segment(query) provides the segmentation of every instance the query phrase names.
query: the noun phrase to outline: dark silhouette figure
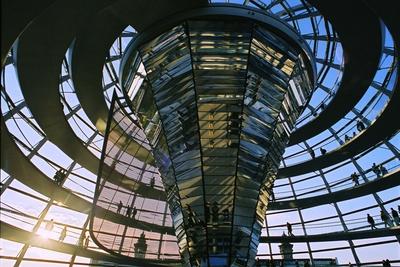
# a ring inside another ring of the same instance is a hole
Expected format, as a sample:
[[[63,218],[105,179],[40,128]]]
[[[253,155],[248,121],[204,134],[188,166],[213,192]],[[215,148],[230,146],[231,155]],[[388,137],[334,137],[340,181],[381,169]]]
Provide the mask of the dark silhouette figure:
[[[131,215],[131,212],[132,210],[130,206],[127,206],[126,215],[128,217],[132,216]]]
[[[60,242],[64,241],[65,237],[66,239],[67,232],[67,228],[68,227],[64,226],[60,234],[59,241],[62,241]]]
[[[269,190],[270,196],[271,201],[275,202],[275,196],[272,188]]]
[[[308,151],[313,159],[314,157],[315,159],[315,154],[314,149],[313,151],[310,147],[308,150]]]
[[[396,225],[400,225],[399,214],[395,209],[391,208],[391,213],[393,218]]]
[[[188,216],[188,223],[190,227],[191,225],[191,227],[196,225],[196,221],[195,214],[191,208],[192,207],[188,204],[186,205]]]
[[[119,215],[123,206],[123,203],[120,201],[117,207],[117,212]]]
[[[355,186],[359,185],[359,176],[355,171],[351,176],[352,181],[353,181]]]
[[[89,242],[90,238],[89,240],[89,235],[85,237],[84,243],[84,247],[87,248],[88,248]]]
[[[132,217],[135,221],[136,217],[135,219],[137,213],[137,209],[138,208],[134,207],[132,209]]]
[[[59,182],[61,175],[61,170],[57,170],[53,178],[56,184],[59,184]]]
[[[66,173],[64,169],[60,169],[59,171],[58,169],[53,178],[57,185],[61,185],[64,180],[66,176]]]
[[[344,138],[345,142],[346,142],[350,141],[350,138],[346,133]]]
[[[230,218],[229,214],[229,210],[230,209],[226,208],[222,211],[223,215],[223,220],[225,221],[229,221],[229,216]]]
[[[380,168],[375,164],[377,163],[373,163],[371,170],[372,168],[372,170],[377,176],[378,177],[380,176],[381,172]]]
[[[382,165],[380,165],[380,171],[382,175],[383,176],[387,174],[388,174],[388,172],[386,168]]]
[[[210,220],[210,203],[207,201],[205,205],[205,218],[207,224]]]
[[[387,227],[389,223],[389,218],[383,210],[381,210],[380,215],[381,219],[384,223],[385,227]]]
[[[218,215],[219,211],[218,204],[217,202],[213,202],[212,211],[212,218],[213,222],[218,222],[218,217],[219,213]]]
[[[375,222],[372,216],[369,215],[371,214],[367,214],[367,220],[371,227],[371,230],[376,229],[378,228],[375,226]]]
[[[150,187],[154,188],[155,183],[155,179],[153,176],[150,181]]]
[[[321,147],[320,150],[321,155],[325,155],[327,151],[327,150]]]
[[[239,245],[241,242],[243,238],[243,234],[242,231],[239,230],[237,233],[235,240],[235,244]]]
[[[382,261],[382,266],[385,267],[391,267],[390,261],[387,259]]]
[[[294,236],[294,234],[292,232],[292,226],[288,221],[286,225],[287,227],[289,237],[290,236]]]
[[[54,226],[54,220],[52,219],[46,223],[45,230],[50,231],[52,231]]]
[[[256,265],[254,266],[258,267],[261,267],[261,262],[257,256],[256,261]]]
[[[365,129],[365,125],[364,124],[361,120],[357,120],[356,126],[358,131],[363,131]]]

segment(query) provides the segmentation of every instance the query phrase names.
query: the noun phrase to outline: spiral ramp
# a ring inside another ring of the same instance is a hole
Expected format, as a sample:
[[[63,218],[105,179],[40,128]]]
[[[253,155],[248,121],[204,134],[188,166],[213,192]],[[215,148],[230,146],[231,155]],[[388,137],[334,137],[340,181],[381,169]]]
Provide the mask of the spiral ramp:
[[[119,67],[128,43],[139,34],[160,20],[186,10],[213,5],[215,1],[100,0],[42,0],[38,1],[4,0],[2,4],[1,59],[2,64],[1,177],[1,229],[2,251],[0,260],[4,266],[85,265],[114,263],[123,266],[180,266],[180,257],[165,193],[148,144],[140,128],[126,149],[135,159],[131,166],[131,173],[113,172],[108,181],[119,192],[129,195],[139,215],[134,220],[117,211],[118,201],[110,200],[109,205],[97,214],[115,226],[103,234],[108,243],[106,247],[88,234],[101,153],[112,94],[124,97],[119,81]],[[348,266],[348,261],[357,266],[380,266],[382,259],[389,258],[394,265],[400,264],[400,229],[392,219],[385,226],[380,217],[380,212],[392,218],[391,208],[397,209],[400,204],[400,122],[398,115],[400,104],[399,60],[400,22],[396,9],[396,1],[355,0],[351,1],[280,0],[276,1],[247,0],[230,2],[261,10],[278,17],[293,27],[306,40],[313,52],[317,63],[317,83],[313,96],[298,120],[281,163],[274,189],[274,198],[269,205],[258,252],[260,259],[280,259],[284,256],[277,245],[287,242],[294,243],[294,258],[309,259],[316,267],[319,258],[336,259],[337,266]],[[144,258],[134,257],[134,244],[142,233],[146,234],[148,249]],[[293,226],[295,236],[281,236],[289,220]],[[378,229],[372,229],[365,218],[367,213],[374,216]],[[61,182],[54,182],[55,172],[61,169],[67,173]],[[373,163],[386,168],[387,172],[379,175],[374,172]],[[355,171],[359,176],[359,185],[354,185],[350,175]],[[51,221],[55,225],[47,237],[45,228]],[[115,134],[124,135],[124,128],[114,127]],[[69,231],[62,241],[59,236],[64,228]],[[103,171],[108,174],[113,166],[105,164]],[[156,178],[155,186],[150,186],[150,175]]]

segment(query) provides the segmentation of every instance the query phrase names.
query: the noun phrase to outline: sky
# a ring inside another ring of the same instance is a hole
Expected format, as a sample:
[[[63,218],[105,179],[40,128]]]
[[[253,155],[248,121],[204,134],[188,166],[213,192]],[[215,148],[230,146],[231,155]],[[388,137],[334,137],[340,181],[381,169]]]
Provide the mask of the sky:
[[[1,220],[31,232],[36,221],[29,216],[39,217],[45,209],[51,196],[41,195],[14,178],[9,188],[1,195]],[[46,223],[42,223],[38,231],[44,241],[48,238],[57,240],[64,224],[68,225],[68,233],[64,243],[76,244],[87,219],[87,214],[52,204],[44,218],[46,220],[54,219],[56,226],[48,234],[44,229]],[[384,162],[389,171],[398,169],[399,161],[387,145],[382,145],[352,162],[346,162],[337,169],[327,168],[323,169],[327,182],[332,183],[348,176],[359,167],[364,170],[370,168],[373,162]],[[288,220],[294,224],[294,235],[304,235],[304,230],[296,223],[301,221],[301,214],[306,221],[337,214],[334,205],[324,205],[304,210],[299,215],[297,211],[282,213],[268,212],[267,220],[270,235],[280,235],[286,230],[285,225]],[[378,193],[374,196],[370,195],[338,203],[338,207],[345,216],[343,217],[349,229],[368,229],[365,219],[365,211],[351,212],[359,208],[376,204],[376,197],[386,202],[399,197],[400,190],[398,186]],[[54,163],[67,169],[74,161],[50,141],[46,141],[30,161],[45,174],[39,179],[52,179],[57,168]],[[30,120],[25,121],[18,113],[6,122],[8,130],[31,149],[42,140],[43,136],[30,125],[36,124],[27,106],[20,111]],[[76,163],[64,186],[89,201],[94,195],[94,183],[98,176]],[[399,242],[356,248],[357,254],[362,262],[372,261],[383,258],[400,259],[400,252]],[[370,122],[377,117],[389,99],[387,95],[382,94],[375,88],[371,86],[356,106],[359,111],[371,100],[370,107],[363,113]],[[13,65],[7,65],[3,71],[2,84],[14,103],[25,101]],[[82,109],[68,120],[75,134],[84,142],[95,132],[95,128]],[[340,221],[338,217],[314,223],[306,223],[307,234],[316,234],[333,231],[343,231]],[[305,142],[309,145],[315,145],[316,152],[321,146],[330,151],[336,149],[341,145],[329,131],[325,131]],[[324,188],[324,181],[318,176],[311,179],[293,184],[297,195],[301,192],[310,192],[301,197],[306,197],[327,193],[326,189],[311,194],[311,187]],[[310,159],[310,154],[301,152],[305,147],[305,143],[286,148],[284,156],[286,165],[288,166]],[[30,247],[24,258],[43,258],[68,262],[72,256],[52,251]],[[345,134],[352,134],[355,126],[355,114],[351,112],[330,128],[336,131],[342,129],[338,135],[342,139]],[[337,257],[340,263],[355,262],[349,248],[338,252],[312,253],[315,258]],[[0,239],[0,255],[15,257],[22,248],[22,244]],[[287,179],[276,180],[275,198],[293,198],[293,193]],[[67,81],[59,87],[60,92],[65,91],[66,102],[74,108],[79,102],[71,82]],[[381,84],[393,59],[390,55],[382,55],[380,69],[376,74],[374,80]],[[341,70],[331,69],[322,84],[330,88],[335,88],[340,81]],[[323,89],[317,89],[309,104],[316,108],[323,100],[328,104],[331,98]],[[348,242],[323,242],[310,244],[313,250],[322,248],[348,246]],[[102,145],[102,135],[97,135],[89,149],[99,158]],[[303,35],[311,32],[310,21],[306,19],[298,23]],[[42,263],[23,261],[21,266],[65,266],[66,264],[50,263],[46,265]],[[353,242],[358,245],[394,239],[394,237],[360,240]],[[342,49],[339,45],[334,56],[334,63],[342,65]],[[399,150],[400,144],[400,133],[388,141]],[[385,46],[390,48],[394,46],[390,35],[386,29]],[[324,55],[326,45],[322,41],[317,52],[317,58]],[[2,93],[1,105],[3,116],[9,109]],[[265,243],[259,246],[259,254],[270,253],[269,248]],[[0,259],[0,266],[13,266],[14,260]],[[294,251],[307,251],[306,244],[295,244]],[[368,210],[380,223],[378,207]],[[109,77],[108,72],[104,71],[104,84],[112,82],[115,77]],[[12,178],[2,170],[0,179],[3,183]],[[397,200],[385,205],[386,210],[398,206],[400,202]],[[298,177],[291,177],[292,182],[312,176],[312,172]],[[272,244],[272,253],[279,253],[278,244]],[[90,259],[78,257],[77,262],[89,263]],[[351,187],[352,183],[345,183],[343,187],[332,189],[337,190]],[[122,44],[124,49],[131,38],[124,38]],[[366,174],[367,179],[377,179],[371,172]],[[298,258],[309,258],[308,253],[298,254]],[[119,61],[111,63],[118,73]],[[112,87],[105,93],[109,95],[116,87]],[[299,126],[310,120],[314,117],[309,116]],[[23,154],[28,155],[30,151],[23,148]],[[42,158],[50,159],[55,162],[51,164]],[[90,241],[90,248],[95,249],[95,244]],[[393,89],[393,84],[388,84],[387,89]],[[111,56],[117,49],[110,49]],[[62,73],[66,74],[68,70],[62,69]],[[130,26],[126,31],[134,31]],[[311,112],[307,110],[304,117]],[[324,32],[321,21],[321,32]],[[112,47],[118,46],[117,41]],[[289,156],[298,152],[299,155]],[[299,1],[293,1],[293,5]],[[65,107],[65,113],[69,112]]]

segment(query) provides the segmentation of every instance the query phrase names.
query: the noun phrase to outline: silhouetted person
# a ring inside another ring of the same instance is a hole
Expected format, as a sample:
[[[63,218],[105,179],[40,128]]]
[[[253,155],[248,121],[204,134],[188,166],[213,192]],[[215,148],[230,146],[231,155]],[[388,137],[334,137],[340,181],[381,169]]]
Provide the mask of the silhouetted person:
[[[360,131],[360,132],[364,130],[365,129],[365,125],[364,124],[361,120],[357,120],[356,126],[358,131]]]
[[[382,266],[386,267],[390,267],[391,265],[389,260],[387,259],[382,261]]]
[[[389,218],[383,210],[381,210],[380,215],[381,219],[384,223],[385,227],[387,227],[389,223]]]
[[[62,241],[60,242],[64,241],[65,237],[66,239],[67,232],[67,228],[68,227],[64,226],[60,234],[59,241]]]
[[[58,184],[58,182],[60,178],[61,174],[61,170],[57,170],[53,178],[56,183]]]
[[[193,226],[197,224],[196,223],[195,215],[189,204],[187,204],[186,207],[188,215],[188,222],[189,226]]]
[[[89,242],[89,235],[85,237],[84,243],[84,247],[87,248],[88,248]]]
[[[327,150],[321,147],[320,150],[321,155],[325,155],[327,151]]]
[[[135,221],[136,217],[135,219],[137,213],[137,209],[138,208],[134,207],[132,209],[132,216],[131,216]]]
[[[243,234],[242,231],[239,230],[237,233],[235,240],[235,244],[240,244],[243,238]]]
[[[62,169],[58,170],[56,171],[58,172],[56,172],[54,177],[53,178],[57,185],[61,185],[66,175],[65,171]]]
[[[54,226],[54,220],[52,219],[46,223],[45,230],[50,231],[52,231]]]
[[[391,208],[391,213],[393,218],[396,225],[400,225],[399,214],[395,209]]]
[[[274,202],[275,201],[275,197],[272,187],[270,190],[269,188],[270,200]]]
[[[372,216],[369,215],[371,214],[367,214],[367,220],[371,227],[371,230],[376,229],[378,228],[375,226],[375,222]]]
[[[352,181],[353,181],[355,186],[359,185],[359,176],[355,171],[351,176]]]
[[[117,212],[119,215],[123,206],[123,203],[120,201],[117,207]]]
[[[350,141],[350,138],[346,133],[344,138],[345,142],[346,142]]]
[[[380,167],[380,171],[382,175],[383,176],[387,174],[388,174],[388,172],[386,168],[381,164]]]
[[[131,215],[131,212],[132,210],[130,206],[127,206],[126,215],[128,217],[132,216]]]
[[[207,201],[205,205],[205,218],[207,224],[210,220],[210,203]]]
[[[353,265],[350,261],[348,266],[350,267],[353,267]]]
[[[218,204],[215,200],[215,202],[213,202],[212,211],[212,218],[213,222],[218,222],[218,213],[219,211]]]
[[[229,210],[230,209],[226,208],[222,211],[224,221],[229,221]]]
[[[155,179],[153,176],[150,181],[150,187],[152,187],[153,188],[155,184]]]
[[[294,236],[294,234],[292,232],[292,226],[288,221],[286,225],[287,227],[289,237],[290,236]]]
[[[257,256],[256,261],[256,265],[254,266],[258,267],[261,267],[261,262]]]
[[[308,151],[313,159],[314,157],[315,159],[315,153],[313,149],[309,148]]]
[[[353,130],[352,137],[354,138],[356,136],[356,132],[354,131]]]
[[[379,177],[381,173],[380,168],[375,164],[377,163],[373,163],[372,167],[371,168],[373,172],[378,176],[376,177]]]

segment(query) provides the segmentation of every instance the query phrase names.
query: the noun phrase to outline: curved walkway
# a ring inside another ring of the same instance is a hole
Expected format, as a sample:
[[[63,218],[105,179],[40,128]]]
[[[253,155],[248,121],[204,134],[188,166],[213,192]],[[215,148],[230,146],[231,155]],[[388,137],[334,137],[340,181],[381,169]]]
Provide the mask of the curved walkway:
[[[382,229],[368,230],[348,232],[334,232],[323,234],[312,235],[302,236],[271,236],[267,237],[263,236],[259,239],[261,243],[279,243],[284,241],[296,243],[299,242],[319,242],[332,241],[351,240],[362,239],[383,237],[400,235],[400,225],[395,227],[387,228]]]
[[[174,260],[164,260],[166,261],[144,259],[130,258],[129,261],[120,257],[116,257],[109,254],[103,253],[85,248],[84,247],[61,242],[55,240],[49,239],[44,239],[38,235],[27,231],[9,224],[1,221],[1,238],[12,241],[24,244],[28,244],[32,246],[50,250],[68,254],[73,255],[75,254],[79,256],[93,259],[97,260],[113,262],[121,264],[136,264],[139,266],[179,266],[178,262]]]
[[[126,26],[107,8],[98,14],[81,28],[76,37],[70,55],[70,72],[75,91],[82,107],[88,117],[100,132],[104,134],[108,116],[108,109],[104,97],[102,82],[103,72],[103,66],[109,53],[109,50],[115,40],[121,33]],[[133,140],[130,144],[128,151],[133,151],[136,158],[142,161],[150,164],[154,164],[151,152]],[[123,131],[121,128],[117,130]]]
[[[98,130],[104,134],[108,116],[108,109],[104,97],[102,81],[103,73],[103,66],[109,53],[110,48],[126,26],[123,22],[121,22],[115,14],[115,9],[112,13],[110,7],[100,12],[84,25],[80,29],[75,39],[70,56],[70,71],[76,94],[85,113]],[[143,147],[134,140],[130,145],[129,151],[134,151],[135,157],[144,162],[154,165],[154,160],[150,151]],[[123,131],[121,128],[117,130]]]
[[[207,4],[207,1],[185,1],[181,0],[163,1],[148,0],[150,1],[137,1],[134,6],[128,1],[120,1],[107,9],[104,10],[95,16],[85,26],[81,28],[76,37],[72,51],[71,58],[71,67],[72,78],[77,95],[84,110],[92,122],[101,131],[105,131],[100,125],[106,125],[101,122],[106,122],[108,115],[108,108],[105,102],[102,85],[103,67],[106,57],[113,42],[121,33],[124,28],[130,24],[136,29],[140,30],[154,23],[154,18],[158,18],[175,13],[182,10]],[[150,152],[141,147],[137,155],[138,159],[149,163],[153,163],[153,158],[148,156]],[[147,16],[147,12],[152,13],[154,16]],[[131,151],[137,151],[134,147]],[[152,8],[157,5],[157,9]]]
[[[28,160],[9,135],[2,120],[1,135],[1,168],[22,183],[43,195],[53,199],[72,210],[83,213],[89,214],[92,209],[92,203],[74,194],[69,190],[61,187],[57,185]],[[133,220],[102,208],[98,208],[96,213],[101,218],[117,223],[144,230],[148,230],[150,229],[155,232],[164,233],[175,235],[173,227],[162,226],[138,220]]]
[[[66,120],[63,111],[63,107],[60,102],[58,93],[60,68],[66,51],[74,36],[85,14],[77,13],[75,9],[80,8],[85,10],[80,1],[75,0],[67,3],[57,3],[47,10],[36,19],[22,35],[18,43],[16,54],[16,62],[19,81],[28,106],[35,118],[50,140],[71,158],[77,160],[78,163],[92,172],[97,173],[99,161],[82,143],[77,137]],[[128,190],[139,192],[145,197],[157,199],[164,197],[163,191],[148,187],[146,184],[132,180],[128,180],[114,171],[111,182],[120,183],[122,179]],[[148,158],[149,151],[142,149],[142,153],[138,153],[139,158]],[[105,6],[102,1],[95,1],[98,10]],[[57,10],[70,10],[70,12],[62,12],[62,16],[58,16]],[[95,8],[90,8],[90,12],[86,10],[89,14],[95,11]],[[71,25],[64,22],[68,21],[75,21]],[[105,168],[104,172],[109,174],[109,168]]]
[[[318,134],[331,126],[346,115],[352,109],[367,90],[372,82],[378,66],[382,50],[383,34],[379,19],[374,12],[370,9],[361,1],[348,1],[344,2],[339,5],[334,1],[326,1],[310,0],[310,3],[318,9],[322,15],[328,19],[339,36],[343,48],[344,64],[344,71],[340,86],[335,96],[323,112],[318,115],[315,119],[309,122],[292,133],[290,138],[289,145],[297,144],[310,138]]]
[[[75,8],[81,6],[76,1],[63,2],[58,5],[54,5],[32,23],[28,29],[22,35],[18,43],[16,54],[16,62],[19,81],[27,104],[32,113],[39,124],[46,134],[49,140],[61,149],[71,158],[76,160],[81,165],[97,175],[99,165],[99,161],[82,143],[74,133],[67,121],[63,112],[63,106],[59,100],[60,96],[58,91],[59,83],[60,68],[66,51],[74,36],[77,25],[70,25],[64,22],[83,19],[76,15],[74,16]],[[163,195],[162,191],[156,189],[150,188],[145,184],[132,180],[130,180],[125,183],[129,190],[139,192],[149,198],[159,199]],[[115,172],[112,179],[118,182],[127,179]],[[62,12],[63,16],[58,16],[57,11],[61,9],[71,9],[71,12]],[[104,173],[110,173],[110,168],[105,168]],[[102,2],[93,0],[98,5]]]
[[[294,200],[271,202],[268,205],[268,210],[279,210],[286,209],[299,208],[303,209],[326,204],[338,202],[355,198],[394,187],[400,185],[400,171],[399,169],[386,175],[355,187],[350,188],[334,192],[330,194],[326,194],[313,197],[305,198]]]
[[[308,161],[279,169],[278,175],[281,178],[303,174],[308,172],[327,167],[347,159],[363,151],[396,133],[400,128],[400,121],[398,118],[398,109],[400,105],[400,65],[397,63],[397,80],[392,81],[397,85],[393,88],[393,93],[389,101],[380,115],[372,124],[359,135],[347,142],[342,146],[324,155]],[[393,37],[396,48],[395,51],[395,57],[399,58],[400,36],[400,27],[396,20],[396,15],[389,13],[393,11],[381,10],[382,14],[381,15],[384,22]]]
[[[13,44],[18,37],[32,20],[45,9],[57,0],[39,0],[35,1],[13,0],[2,0],[1,3],[1,60],[2,67],[5,62],[5,60],[10,49]]]

